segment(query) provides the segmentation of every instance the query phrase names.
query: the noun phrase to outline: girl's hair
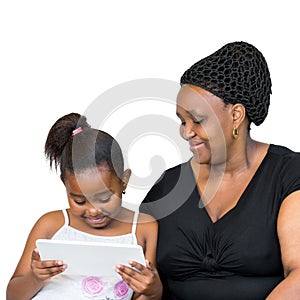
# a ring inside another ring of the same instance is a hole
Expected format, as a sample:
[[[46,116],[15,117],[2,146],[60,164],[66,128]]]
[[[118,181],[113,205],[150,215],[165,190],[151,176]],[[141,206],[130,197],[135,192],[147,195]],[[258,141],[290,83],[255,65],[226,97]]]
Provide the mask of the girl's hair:
[[[91,128],[87,121],[86,117],[76,113],[70,113],[60,118],[54,123],[49,132],[47,138],[44,151],[47,159],[49,159],[51,169],[54,165],[56,170],[59,165],[60,168],[62,181],[65,179],[65,173],[66,169],[73,173],[78,173],[90,168],[94,168],[105,165],[109,167],[111,171],[121,178],[124,171],[124,161],[121,149],[117,141],[107,133],[103,131]]]

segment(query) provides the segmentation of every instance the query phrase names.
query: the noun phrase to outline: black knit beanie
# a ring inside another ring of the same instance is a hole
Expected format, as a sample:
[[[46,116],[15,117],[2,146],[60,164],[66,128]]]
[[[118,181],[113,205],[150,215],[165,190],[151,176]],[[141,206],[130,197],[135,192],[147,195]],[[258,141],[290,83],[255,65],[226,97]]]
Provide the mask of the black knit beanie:
[[[222,99],[225,103],[229,103],[233,104],[240,103],[244,105],[250,121],[259,126],[267,116],[270,102],[271,86],[271,79],[267,63],[261,52],[251,44],[244,42],[233,42],[225,45],[214,53],[192,65],[181,77],[181,84],[190,84],[198,86],[212,93]]]

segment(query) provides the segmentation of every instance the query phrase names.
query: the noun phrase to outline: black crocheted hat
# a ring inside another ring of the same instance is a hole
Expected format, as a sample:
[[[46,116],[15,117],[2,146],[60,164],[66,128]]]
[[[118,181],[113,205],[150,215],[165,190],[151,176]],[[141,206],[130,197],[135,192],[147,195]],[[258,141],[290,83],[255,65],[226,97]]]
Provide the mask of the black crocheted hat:
[[[229,103],[233,104],[240,103],[244,105],[250,121],[259,126],[267,116],[270,102],[271,86],[271,79],[267,63],[261,52],[251,44],[244,42],[233,42],[225,45],[214,53],[192,65],[181,77],[181,84],[190,84],[198,86],[205,89],[222,99],[225,103]]]

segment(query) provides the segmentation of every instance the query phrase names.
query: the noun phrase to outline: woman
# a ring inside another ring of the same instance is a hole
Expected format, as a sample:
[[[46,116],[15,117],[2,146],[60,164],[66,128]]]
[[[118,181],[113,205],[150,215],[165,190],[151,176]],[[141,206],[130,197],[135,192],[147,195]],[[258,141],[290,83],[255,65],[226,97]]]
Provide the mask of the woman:
[[[151,214],[159,221],[159,233],[157,253],[157,260],[161,277],[164,283],[164,299],[200,299],[211,300],[215,299],[246,300],[269,299],[300,299],[300,154],[281,146],[271,145],[253,140],[250,135],[250,124],[260,125],[267,116],[271,91],[271,80],[267,64],[261,52],[246,42],[233,42],[226,45],[214,53],[191,66],[183,75],[177,101],[177,114],[181,121],[180,131],[183,138],[188,141],[193,157],[187,162],[166,171],[148,193],[139,210]]]

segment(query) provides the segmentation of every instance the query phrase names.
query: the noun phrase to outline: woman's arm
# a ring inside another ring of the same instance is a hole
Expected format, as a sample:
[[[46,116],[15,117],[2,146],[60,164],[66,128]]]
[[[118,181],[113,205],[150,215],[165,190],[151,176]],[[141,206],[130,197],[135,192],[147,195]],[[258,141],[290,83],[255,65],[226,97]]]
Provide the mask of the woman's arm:
[[[271,293],[267,298],[267,300],[281,300],[285,299],[294,300],[298,300],[300,296],[300,220],[300,191],[296,191],[289,195],[283,202],[279,211],[277,228],[281,251],[283,266],[284,268],[285,278]]]
[[[64,271],[66,267],[61,261],[41,261],[39,254],[36,249],[35,241],[39,238],[50,238],[53,234],[51,233],[62,225],[58,217],[62,214],[58,212],[53,212],[43,216],[36,222],[29,235],[22,255],[14,273],[7,286],[6,297],[7,300],[27,300],[32,298],[45,284],[49,279],[51,277]]]

